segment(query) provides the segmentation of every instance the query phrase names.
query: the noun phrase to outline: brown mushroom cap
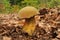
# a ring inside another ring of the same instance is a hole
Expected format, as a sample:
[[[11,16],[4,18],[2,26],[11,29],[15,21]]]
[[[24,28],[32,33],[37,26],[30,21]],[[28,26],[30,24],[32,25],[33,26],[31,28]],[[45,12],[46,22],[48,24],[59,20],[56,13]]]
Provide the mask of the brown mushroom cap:
[[[34,16],[35,15],[39,14],[38,10],[35,8],[31,6],[27,6],[27,7],[22,8],[19,12],[18,14],[20,18],[29,18]]]

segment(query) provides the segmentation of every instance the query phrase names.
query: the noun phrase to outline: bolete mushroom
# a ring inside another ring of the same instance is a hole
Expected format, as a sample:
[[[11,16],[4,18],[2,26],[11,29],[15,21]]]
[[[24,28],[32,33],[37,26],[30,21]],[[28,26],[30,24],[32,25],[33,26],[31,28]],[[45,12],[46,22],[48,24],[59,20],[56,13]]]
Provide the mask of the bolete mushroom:
[[[19,11],[19,16],[21,19],[25,19],[26,21],[24,26],[22,30],[30,35],[32,35],[36,27],[35,22],[34,16],[38,14],[39,14],[38,10],[35,8],[31,6],[26,6],[28,7],[25,7]]]

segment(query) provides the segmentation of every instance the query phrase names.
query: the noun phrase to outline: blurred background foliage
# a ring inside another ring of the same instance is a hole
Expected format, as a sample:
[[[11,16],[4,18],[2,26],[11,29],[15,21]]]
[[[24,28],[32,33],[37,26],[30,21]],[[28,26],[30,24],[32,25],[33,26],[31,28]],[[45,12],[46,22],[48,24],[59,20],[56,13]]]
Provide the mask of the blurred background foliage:
[[[46,8],[56,7],[60,6],[60,0],[0,0],[0,13],[16,13],[22,8],[26,6],[33,6],[39,9],[41,8],[48,7]]]

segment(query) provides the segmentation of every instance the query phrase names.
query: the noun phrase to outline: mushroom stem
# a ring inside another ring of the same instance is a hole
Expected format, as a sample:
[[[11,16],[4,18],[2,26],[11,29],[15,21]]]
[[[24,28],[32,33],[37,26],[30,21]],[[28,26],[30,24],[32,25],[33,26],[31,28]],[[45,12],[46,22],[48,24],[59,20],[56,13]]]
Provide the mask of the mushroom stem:
[[[26,18],[26,23],[23,28],[23,31],[27,33],[29,34],[27,35],[32,35],[35,29],[36,28],[35,23],[34,17],[31,18],[27,19]]]

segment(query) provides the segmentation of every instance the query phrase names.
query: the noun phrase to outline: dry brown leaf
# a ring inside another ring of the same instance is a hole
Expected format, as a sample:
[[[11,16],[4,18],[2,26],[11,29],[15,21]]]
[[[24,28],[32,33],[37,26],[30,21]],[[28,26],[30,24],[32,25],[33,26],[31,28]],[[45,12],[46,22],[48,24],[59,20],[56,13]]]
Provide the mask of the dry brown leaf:
[[[11,40],[11,37],[4,36],[3,39],[4,40]]]

